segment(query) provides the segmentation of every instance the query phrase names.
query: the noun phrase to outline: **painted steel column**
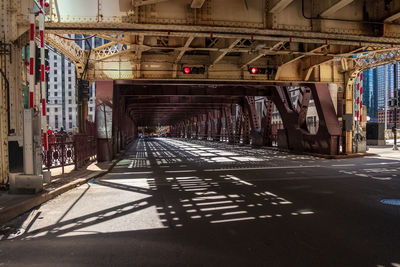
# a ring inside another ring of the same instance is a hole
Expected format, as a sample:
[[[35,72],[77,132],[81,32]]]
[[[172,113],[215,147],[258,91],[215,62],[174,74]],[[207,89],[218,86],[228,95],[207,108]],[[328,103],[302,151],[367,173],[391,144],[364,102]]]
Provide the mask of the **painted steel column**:
[[[235,125],[235,135],[234,139],[236,143],[240,143],[242,132],[242,107],[239,105],[237,106],[238,110]]]
[[[210,120],[209,118],[210,126],[210,132],[209,136],[212,141],[215,136],[216,131],[215,122],[215,116],[214,111],[210,111],[209,113],[208,111],[209,116]]]
[[[264,103],[263,117],[261,123],[262,132],[263,140],[263,145],[270,146],[272,146],[272,139],[273,141],[272,134],[272,120],[273,106],[273,102],[265,97],[263,105]]]
[[[216,110],[217,116],[216,115],[217,119],[216,134],[216,138],[215,136],[214,141],[220,141],[222,137],[222,110]]]
[[[29,108],[33,108],[34,106],[34,101],[35,81],[35,54],[36,50],[35,39],[35,14],[30,12],[29,16],[30,28],[29,34],[30,38],[29,45],[29,57],[30,55],[29,62]]]
[[[234,142],[234,138],[233,133],[232,124],[231,109],[228,107],[224,109],[225,125],[227,133],[228,143],[232,143]]]
[[[192,138],[192,130],[191,119],[188,119],[187,124],[187,138],[190,139]]]
[[[246,116],[248,116],[249,127],[248,128],[249,136],[251,137],[253,146],[261,146],[262,144],[261,128],[260,123],[256,109],[255,104],[255,97],[253,96],[246,96],[244,99],[245,103],[244,107],[246,112]]]
[[[47,133],[48,129],[46,113],[46,93],[45,70],[45,58],[44,35],[44,26],[45,14],[41,11],[40,10],[39,17],[39,26],[40,44],[40,48],[41,70],[41,98],[42,116],[41,121],[43,140],[43,146],[45,151],[49,150],[48,149],[48,135]],[[43,10],[44,6],[44,1],[40,0],[40,4]]]
[[[353,113],[354,99],[354,81],[352,78],[348,83],[346,87],[345,96],[345,114],[347,115],[348,119],[352,118]],[[350,154],[353,152],[353,133],[352,129],[347,129],[345,132],[345,153]],[[355,121],[352,119],[351,124]]]
[[[203,119],[205,123],[204,126],[204,135],[202,139],[204,140],[208,140],[209,128],[209,115],[208,113],[204,115],[203,114]]]
[[[250,117],[249,112],[247,108],[243,108],[243,118],[242,122],[243,140],[243,144],[250,144],[250,133],[251,129],[250,122]]]

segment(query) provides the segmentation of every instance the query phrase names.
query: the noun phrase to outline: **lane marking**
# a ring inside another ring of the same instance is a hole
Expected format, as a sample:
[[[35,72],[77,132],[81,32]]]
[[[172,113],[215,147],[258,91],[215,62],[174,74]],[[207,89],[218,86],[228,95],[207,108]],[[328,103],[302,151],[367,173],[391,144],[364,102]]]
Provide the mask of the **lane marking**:
[[[234,171],[253,170],[261,170],[280,169],[288,169],[307,168],[313,168],[324,167],[320,165],[315,165],[311,166],[285,166],[267,167],[259,167],[241,168],[234,168],[216,169],[206,169],[202,171],[209,172],[215,172]]]

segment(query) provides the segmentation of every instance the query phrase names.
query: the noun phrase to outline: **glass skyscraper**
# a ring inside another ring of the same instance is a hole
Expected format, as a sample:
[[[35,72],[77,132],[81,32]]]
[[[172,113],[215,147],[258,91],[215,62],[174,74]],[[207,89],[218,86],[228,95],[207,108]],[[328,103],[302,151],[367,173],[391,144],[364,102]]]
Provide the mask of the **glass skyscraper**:
[[[389,64],[381,66],[375,68],[363,71],[363,103],[367,108],[367,114],[370,118],[370,122],[378,122],[378,110],[384,110],[386,105],[385,101],[389,101],[389,99],[393,97],[394,93],[394,68],[396,65],[397,71],[397,88],[400,88],[400,64]],[[387,80],[387,84],[388,94],[386,99],[385,95],[386,78]]]

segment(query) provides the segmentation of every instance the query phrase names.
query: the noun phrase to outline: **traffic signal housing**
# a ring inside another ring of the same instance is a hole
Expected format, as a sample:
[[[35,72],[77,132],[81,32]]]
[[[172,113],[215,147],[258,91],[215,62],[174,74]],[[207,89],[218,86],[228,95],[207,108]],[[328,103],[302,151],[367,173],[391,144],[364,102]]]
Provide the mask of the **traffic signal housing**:
[[[182,68],[182,72],[185,74],[204,74],[205,72],[205,67],[195,67],[189,66],[185,66]]]
[[[249,73],[252,74],[256,75],[257,74],[270,74],[271,72],[271,70],[267,68],[253,67],[249,66],[248,69]]]

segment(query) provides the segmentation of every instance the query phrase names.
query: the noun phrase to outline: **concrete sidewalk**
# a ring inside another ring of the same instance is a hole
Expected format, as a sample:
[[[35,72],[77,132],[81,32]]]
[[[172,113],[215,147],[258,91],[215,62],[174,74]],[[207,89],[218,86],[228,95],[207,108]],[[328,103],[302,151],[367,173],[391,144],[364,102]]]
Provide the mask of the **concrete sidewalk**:
[[[371,146],[367,147],[369,148],[368,152],[371,153],[375,154],[383,158],[385,158],[395,160],[400,160],[400,150],[393,150],[393,145],[387,145],[383,146]]]
[[[74,170],[74,165],[66,166],[62,175],[62,168],[52,169],[52,182],[43,185],[43,191],[39,193],[30,195],[26,194],[25,195],[17,194],[10,194],[6,191],[0,192],[0,224],[4,223],[15,217],[71,189],[85,183],[89,180],[100,176],[106,173],[114,167],[118,160],[114,160],[110,162],[103,162],[99,163],[95,162],[85,167],[78,170]]]

